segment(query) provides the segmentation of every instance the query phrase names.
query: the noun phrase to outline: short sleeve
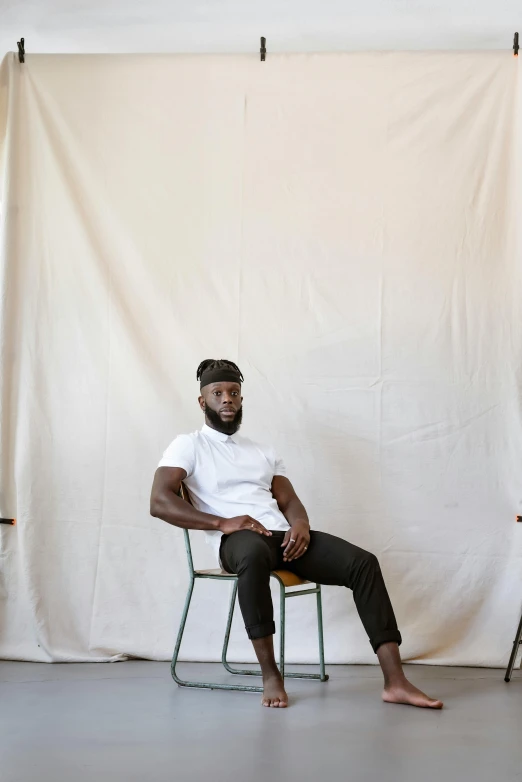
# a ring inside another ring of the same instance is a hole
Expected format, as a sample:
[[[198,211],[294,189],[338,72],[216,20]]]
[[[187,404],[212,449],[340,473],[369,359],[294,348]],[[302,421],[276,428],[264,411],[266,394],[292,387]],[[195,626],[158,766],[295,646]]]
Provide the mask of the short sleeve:
[[[282,458],[275,454],[274,463],[274,476],[278,475],[279,476],[285,476],[286,478],[287,473],[285,464]]]
[[[170,444],[164,453],[158,467],[177,467],[186,471],[188,478],[193,474],[195,467],[195,449],[193,440],[190,435],[180,435]]]

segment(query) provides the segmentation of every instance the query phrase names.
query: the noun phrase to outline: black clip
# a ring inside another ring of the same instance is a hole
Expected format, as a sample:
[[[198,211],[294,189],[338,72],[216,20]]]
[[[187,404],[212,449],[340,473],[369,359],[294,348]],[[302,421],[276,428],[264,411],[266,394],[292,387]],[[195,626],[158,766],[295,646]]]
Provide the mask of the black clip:
[[[18,43],[17,41],[18,50],[18,54],[20,63],[24,63],[25,61],[25,51],[24,38],[20,38],[22,39]]]
[[[514,36],[514,43],[513,48],[514,52],[514,56],[518,57],[519,47],[519,34],[517,31]]]
[[[266,60],[266,38],[261,36],[260,60],[263,62]]]
[[[0,518],[0,524],[16,525],[16,519],[4,518]]]

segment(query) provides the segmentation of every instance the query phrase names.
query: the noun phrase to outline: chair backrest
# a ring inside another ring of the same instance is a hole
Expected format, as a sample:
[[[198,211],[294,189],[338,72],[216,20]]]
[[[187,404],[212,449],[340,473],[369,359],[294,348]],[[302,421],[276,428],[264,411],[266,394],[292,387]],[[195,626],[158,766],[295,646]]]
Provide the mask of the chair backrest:
[[[195,575],[194,574],[194,569],[189,530],[184,528],[183,532],[184,532],[185,545],[187,556],[189,571],[191,576]],[[180,486],[179,495],[181,498],[189,504],[192,505],[189,494],[186,488],[182,482]]]

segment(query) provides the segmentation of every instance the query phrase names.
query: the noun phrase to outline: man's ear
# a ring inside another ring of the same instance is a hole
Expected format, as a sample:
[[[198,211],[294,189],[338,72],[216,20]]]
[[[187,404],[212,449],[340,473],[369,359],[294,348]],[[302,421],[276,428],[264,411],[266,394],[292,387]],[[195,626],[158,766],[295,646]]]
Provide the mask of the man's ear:
[[[202,411],[205,411],[206,407],[205,401],[203,396],[199,396],[198,399],[199,405]]]

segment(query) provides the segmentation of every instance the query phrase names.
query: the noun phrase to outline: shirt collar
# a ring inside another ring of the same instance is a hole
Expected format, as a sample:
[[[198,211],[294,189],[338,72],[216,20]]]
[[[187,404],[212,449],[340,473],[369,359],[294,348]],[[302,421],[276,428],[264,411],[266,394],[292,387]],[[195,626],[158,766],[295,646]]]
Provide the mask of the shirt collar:
[[[233,435],[228,435],[220,432],[212,428],[206,424],[204,424],[201,430],[202,433],[209,437],[209,438],[219,442],[236,442]]]

